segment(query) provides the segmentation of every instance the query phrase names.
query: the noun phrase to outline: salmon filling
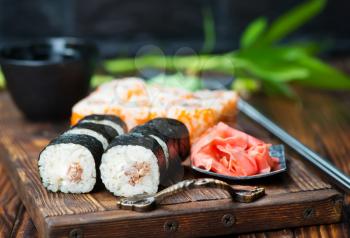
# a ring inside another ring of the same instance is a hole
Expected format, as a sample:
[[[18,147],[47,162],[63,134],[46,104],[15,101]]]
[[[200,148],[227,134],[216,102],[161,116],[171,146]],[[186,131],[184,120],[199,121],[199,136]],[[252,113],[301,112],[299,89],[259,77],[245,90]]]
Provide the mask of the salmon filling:
[[[76,163],[71,164],[67,172],[67,174],[69,178],[70,181],[76,183],[80,182],[82,180],[82,176],[83,170],[79,163],[75,162]]]
[[[137,162],[123,174],[130,177],[129,181],[127,182],[131,185],[134,186],[145,176],[150,172],[150,166],[148,163],[144,162]]]

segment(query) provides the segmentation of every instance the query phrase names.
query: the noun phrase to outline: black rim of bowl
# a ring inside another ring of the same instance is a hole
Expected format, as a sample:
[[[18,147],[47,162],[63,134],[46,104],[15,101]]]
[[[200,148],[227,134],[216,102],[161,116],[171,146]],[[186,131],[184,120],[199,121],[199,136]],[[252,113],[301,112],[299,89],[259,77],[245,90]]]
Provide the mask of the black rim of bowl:
[[[48,38],[38,39],[23,41],[19,41],[3,45],[0,50],[0,63],[33,66],[47,65],[54,64],[58,64],[63,62],[67,62],[65,63],[80,61],[89,57],[96,58],[98,55],[98,50],[96,45],[94,42],[84,39],[80,38],[68,37],[59,37],[55,38]],[[85,55],[81,57],[71,57],[67,54],[68,57],[60,52],[60,53],[63,58],[57,58],[37,59],[18,59],[4,56],[4,52],[17,49],[22,50],[27,49],[33,47],[43,47],[52,48],[55,43],[57,47],[64,47],[65,49],[74,51],[80,53],[84,51]]]

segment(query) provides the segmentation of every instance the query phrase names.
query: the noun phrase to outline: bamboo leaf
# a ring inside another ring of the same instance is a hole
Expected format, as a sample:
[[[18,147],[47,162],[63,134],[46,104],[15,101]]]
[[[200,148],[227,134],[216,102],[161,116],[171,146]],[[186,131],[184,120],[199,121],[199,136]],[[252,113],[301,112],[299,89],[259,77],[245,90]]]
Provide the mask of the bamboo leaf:
[[[268,45],[279,41],[289,34],[293,32],[312,18],[322,11],[322,10],[326,4],[326,0],[307,0],[307,1],[295,7],[280,17],[271,24],[271,26],[264,36],[261,42],[262,45]]]
[[[209,7],[205,7],[202,12],[203,18],[203,24],[204,38],[204,42],[202,50],[203,53],[209,53],[213,51],[215,47],[216,41],[215,23],[212,11],[213,10]]]
[[[269,95],[282,95],[287,97],[291,99],[296,99],[297,97],[297,96],[293,90],[288,86],[288,84],[282,82],[270,81],[264,81],[263,86],[264,92]]]
[[[93,76],[91,80],[91,84],[90,82],[92,88],[93,88],[97,87],[106,82],[113,80],[113,76],[108,75],[97,74],[93,75]]]
[[[1,67],[0,69],[0,90],[5,88],[5,78],[2,72]]]
[[[307,78],[309,74],[308,70],[303,67],[296,64],[292,64],[287,62],[279,61],[271,61],[259,62],[248,59],[240,61],[237,67],[245,69],[250,75],[254,76],[263,80],[267,80],[279,82],[286,82],[296,80],[301,80]]]
[[[251,23],[246,28],[241,38],[240,45],[243,48],[247,48],[253,45],[262,35],[266,29],[267,27],[267,22],[266,18],[262,17],[255,20]]]
[[[316,58],[307,56],[304,56],[298,60],[299,65],[309,70],[309,76],[303,80],[298,82],[298,83],[302,85],[320,88],[337,90],[335,89],[350,89],[350,77],[342,72],[338,70]]]
[[[260,83],[257,79],[253,78],[243,77],[238,77],[236,78],[235,78],[231,86],[232,89],[244,95],[248,95],[251,93],[258,91],[260,88]]]
[[[329,48],[329,44],[326,42],[311,42],[305,41],[307,42],[297,42],[289,43],[288,46],[290,48],[294,48],[299,50],[303,52],[304,54],[309,55],[316,55],[325,50],[328,48]]]
[[[233,64],[231,54],[226,54],[222,55],[210,55],[176,56],[165,56],[149,55],[136,58],[138,59],[126,58],[114,59],[105,61],[103,65],[107,72],[114,74],[123,73],[133,72],[139,70],[139,69],[150,68],[164,69],[178,71],[176,70],[181,70],[194,72],[211,71],[217,72],[226,73],[231,75],[233,70]],[[137,68],[135,63],[137,60]]]
[[[136,71],[136,68],[134,59],[130,58],[119,58],[117,59],[113,59],[107,60],[103,62],[103,66],[108,72],[115,73],[120,73],[131,72]]]
[[[285,82],[295,80],[300,80],[306,78],[309,74],[308,70],[304,67],[296,63],[295,60],[302,56],[306,55],[297,48],[293,48],[283,47],[274,48],[270,47],[271,48],[254,48],[237,52],[234,56],[235,58],[235,67],[242,69],[254,76],[262,80],[271,80],[281,82]]]

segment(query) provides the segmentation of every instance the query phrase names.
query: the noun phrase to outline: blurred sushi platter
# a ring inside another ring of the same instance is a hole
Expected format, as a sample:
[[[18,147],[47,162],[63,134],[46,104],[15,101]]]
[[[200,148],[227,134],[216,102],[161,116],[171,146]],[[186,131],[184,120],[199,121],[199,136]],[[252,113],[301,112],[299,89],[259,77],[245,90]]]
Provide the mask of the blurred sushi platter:
[[[7,169],[14,184],[41,237],[161,237],[174,236],[179,237],[208,236],[338,222],[341,218],[343,196],[329,184],[320,179],[318,175],[308,169],[289,148],[271,146],[281,143],[271,134],[245,116],[237,112],[236,106],[238,97],[234,92],[223,90],[190,92],[180,89],[146,86],[141,79],[132,79],[117,80],[104,84],[74,106],[70,123],[34,123],[24,120],[6,94],[1,94],[0,105],[4,113],[0,114],[0,156]],[[272,153],[272,148],[279,148],[279,153]],[[150,209],[151,204],[157,204]]]

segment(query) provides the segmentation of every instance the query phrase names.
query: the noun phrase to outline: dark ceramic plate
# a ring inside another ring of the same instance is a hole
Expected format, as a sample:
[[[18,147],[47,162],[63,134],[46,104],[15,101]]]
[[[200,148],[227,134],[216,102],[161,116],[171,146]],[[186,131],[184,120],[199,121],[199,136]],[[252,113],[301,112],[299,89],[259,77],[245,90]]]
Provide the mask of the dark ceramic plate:
[[[285,157],[284,146],[282,145],[274,145],[270,147],[270,155],[279,159],[280,168],[271,172],[267,173],[254,175],[250,176],[233,176],[223,175],[213,172],[204,170],[195,166],[191,165],[192,169],[193,169],[201,173],[202,173],[220,178],[234,181],[238,181],[255,179],[267,177],[282,173],[286,171],[287,169],[286,161]]]

